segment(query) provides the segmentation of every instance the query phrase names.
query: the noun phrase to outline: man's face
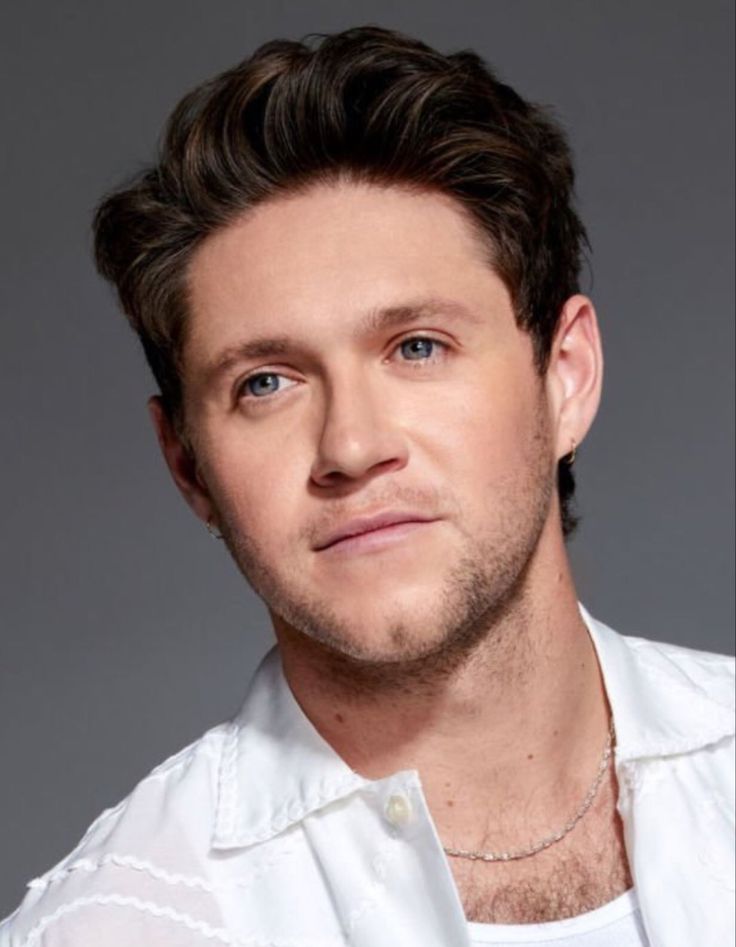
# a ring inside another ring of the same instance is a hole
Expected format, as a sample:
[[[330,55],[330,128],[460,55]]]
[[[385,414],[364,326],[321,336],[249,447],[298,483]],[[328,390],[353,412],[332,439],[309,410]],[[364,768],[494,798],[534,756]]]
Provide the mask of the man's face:
[[[446,196],[343,182],[261,205],[238,222],[208,238],[196,252],[190,269],[191,323],[184,359],[185,409],[199,468],[219,525],[239,567],[270,608],[276,624],[325,643],[337,652],[370,662],[394,662],[440,653],[502,608],[517,591],[544,528],[553,515],[556,458],[544,384],[534,369],[531,338],[516,326],[508,290],[489,265],[482,246],[457,205]]]

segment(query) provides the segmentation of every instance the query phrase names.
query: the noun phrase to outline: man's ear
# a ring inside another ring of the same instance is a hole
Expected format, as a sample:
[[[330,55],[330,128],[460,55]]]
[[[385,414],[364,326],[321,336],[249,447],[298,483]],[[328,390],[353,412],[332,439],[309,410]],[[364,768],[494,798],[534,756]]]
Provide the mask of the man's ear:
[[[163,405],[160,396],[152,396],[148,402],[148,408],[162,453],[174,481],[180,492],[197,517],[205,523],[213,522],[214,508],[206,485],[199,470],[192,451],[177,432]]]
[[[591,299],[577,293],[568,299],[564,304],[550,354],[546,378],[546,385],[556,433],[557,458],[562,458],[582,442],[594,419],[600,402],[603,373],[603,356],[596,314]]]

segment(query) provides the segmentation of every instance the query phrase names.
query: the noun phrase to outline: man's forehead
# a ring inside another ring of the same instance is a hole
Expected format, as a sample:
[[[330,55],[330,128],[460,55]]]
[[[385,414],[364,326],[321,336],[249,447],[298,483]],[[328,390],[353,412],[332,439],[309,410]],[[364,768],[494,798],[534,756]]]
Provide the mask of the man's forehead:
[[[250,345],[253,356],[280,354],[291,340],[313,330],[341,331],[360,336],[427,317],[471,319],[508,303],[507,289],[490,264],[489,251],[454,200],[432,193],[412,193],[392,187],[323,187],[261,207],[208,238],[196,252],[187,273],[191,321],[189,338],[204,363],[215,368]]]
[[[404,268],[436,267],[448,256],[463,257],[486,266],[492,263],[491,243],[476,220],[458,200],[441,192],[368,184],[344,183],[315,185],[300,192],[272,198],[249,209],[209,235],[197,247],[188,266],[188,281],[196,302],[201,304],[204,293],[211,295],[220,287],[267,284],[287,291],[300,288],[286,282],[285,271],[291,280],[322,278],[330,271],[367,270],[373,263],[390,273],[391,263]]]

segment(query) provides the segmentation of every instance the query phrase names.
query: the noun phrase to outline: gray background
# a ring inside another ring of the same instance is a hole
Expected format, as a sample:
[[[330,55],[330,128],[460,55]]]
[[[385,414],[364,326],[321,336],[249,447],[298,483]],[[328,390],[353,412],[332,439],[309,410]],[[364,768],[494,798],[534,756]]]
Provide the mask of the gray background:
[[[732,651],[733,606],[733,13],[730,1],[488,0],[481,2],[234,2],[48,2],[5,4],[0,55],[3,128],[2,301],[2,637],[0,641],[0,917],[19,901],[25,881],[49,867],[71,848],[97,812],[116,803],[148,769],[236,710],[254,664],[271,642],[263,612],[225,555],[184,507],[168,480],[143,408],[151,383],[135,341],[89,262],[89,217],[99,195],[151,158],[162,121],[183,92],[276,36],[292,37],[371,22],[407,30],[447,52],[472,45],[525,95],[555,105],[571,136],[578,158],[580,203],[594,246],[592,293],[599,307],[607,359],[604,402],[579,458],[579,504],[584,520],[571,548],[582,598],[594,614],[621,630],[707,649]]]

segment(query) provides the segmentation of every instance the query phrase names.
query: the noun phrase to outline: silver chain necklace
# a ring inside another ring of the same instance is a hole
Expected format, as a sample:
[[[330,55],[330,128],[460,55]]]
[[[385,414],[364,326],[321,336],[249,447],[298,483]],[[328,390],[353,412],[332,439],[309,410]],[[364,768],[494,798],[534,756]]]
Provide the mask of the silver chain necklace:
[[[591,806],[607,770],[613,748],[614,738],[613,720],[611,720],[606,745],[593,783],[576,813],[565,825],[562,829],[525,849],[495,853],[491,852],[473,851],[445,847],[444,851],[449,856],[484,862],[509,861],[525,858],[534,855],[560,841],[580,822]]]

